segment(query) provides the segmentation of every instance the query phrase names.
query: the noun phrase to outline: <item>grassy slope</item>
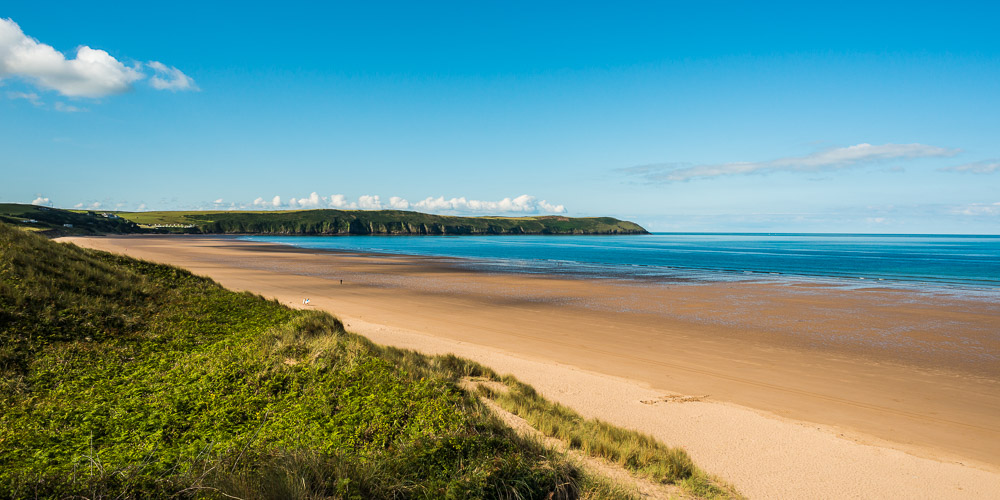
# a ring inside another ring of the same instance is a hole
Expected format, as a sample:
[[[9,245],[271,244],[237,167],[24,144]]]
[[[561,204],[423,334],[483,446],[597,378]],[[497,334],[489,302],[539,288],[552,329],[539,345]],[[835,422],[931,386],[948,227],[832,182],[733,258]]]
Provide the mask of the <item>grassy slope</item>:
[[[85,211],[79,212],[21,204],[0,204],[0,222],[5,222],[29,230],[46,232],[52,234],[73,234],[126,233],[143,232],[135,223],[122,219],[111,219],[96,215],[92,215]],[[34,218],[37,222],[32,223],[25,223],[21,221]],[[67,228],[63,224],[72,224],[73,228]]]
[[[512,434],[446,377],[408,371],[380,356],[368,342],[344,332],[339,322],[328,315],[293,311],[253,295],[233,293],[185,271],[63,245],[0,225],[0,368],[2,372],[0,430],[0,497],[47,496],[141,496],[222,491],[240,496],[304,488],[319,494],[349,497],[542,496],[550,492],[569,494],[581,483],[579,473],[562,460]]]
[[[231,292],[182,270],[57,243],[0,224],[0,439],[0,497],[106,497],[193,496],[434,498],[447,497],[620,497],[623,492],[581,473],[562,457],[522,439],[498,422],[474,397],[458,389],[456,380],[470,375],[506,382],[513,390],[501,402],[525,415],[548,413],[543,431],[559,436],[551,427],[573,429],[572,445],[660,481],[678,483],[700,496],[729,495],[692,466],[684,453],[668,449],[643,436],[580,417],[568,409],[552,405],[515,380],[453,356],[431,357],[379,346],[344,331],[338,320],[324,313],[295,311],[253,295]],[[607,443],[608,434],[622,446]]]

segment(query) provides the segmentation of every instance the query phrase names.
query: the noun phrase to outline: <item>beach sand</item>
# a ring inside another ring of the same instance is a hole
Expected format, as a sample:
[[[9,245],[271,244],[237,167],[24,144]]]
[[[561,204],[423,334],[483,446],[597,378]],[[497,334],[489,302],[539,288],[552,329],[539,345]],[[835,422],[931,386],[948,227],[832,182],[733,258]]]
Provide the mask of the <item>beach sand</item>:
[[[668,444],[685,448],[701,467],[731,483],[750,498],[1000,498],[1000,307],[995,296],[975,298],[887,289],[753,283],[670,284],[570,279],[552,276],[487,274],[464,269],[446,259],[312,251],[224,238],[135,236],[60,239],[81,245],[179,266],[212,278],[231,289],[252,291],[296,307],[321,308],[337,315],[354,331],[377,342],[432,353],[452,352],[518,377],[548,398],[574,408],[582,414],[646,432]]]

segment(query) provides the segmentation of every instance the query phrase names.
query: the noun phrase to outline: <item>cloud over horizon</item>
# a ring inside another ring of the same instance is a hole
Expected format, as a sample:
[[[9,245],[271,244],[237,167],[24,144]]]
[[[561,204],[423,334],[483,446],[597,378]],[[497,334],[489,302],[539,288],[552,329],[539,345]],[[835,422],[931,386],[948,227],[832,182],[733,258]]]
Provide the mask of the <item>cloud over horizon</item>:
[[[995,202],[993,203],[975,203],[959,207],[956,207],[952,209],[951,213],[959,215],[976,216],[995,216],[1000,215],[1000,202]]]
[[[429,197],[415,202],[411,202],[398,196],[392,196],[386,202],[378,195],[361,195],[355,200],[349,200],[344,194],[333,194],[329,196],[321,196],[316,192],[301,198],[291,197],[284,203],[279,195],[269,199],[258,197],[250,205],[233,205],[234,208],[285,209],[311,209],[328,208],[352,210],[412,210],[436,213],[565,213],[566,209],[564,205],[550,203],[546,200],[538,200],[534,197],[526,194],[512,198],[508,197],[497,201],[486,201],[456,197],[448,199],[441,197]]]
[[[75,58],[70,59],[52,47],[26,35],[14,20],[0,18],[0,80],[9,77],[20,77],[38,87],[55,91],[66,97],[97,98],[126,92],[132,89],[134,83],[147,77],[142,64],[126,65],[105,51],[82,45],[77,48]],[[193,80],[175,68],[153,61],[146,65],[155,72],[149,83],[154,88],[161,90],[197,90]]]
[[[940,171],[947,171],[965,173],[981,174],[1000,173],[1000,159],[989,159],[981,161],[972,162],[950,167],[941,168]]]
[[[918,144],[894,144],[890,143],[879,145],[862,143],[856,145],[826,150],[803,156],[779,158],[774,160],[759,162],[737,162],[718,164],[695,165],[675,163],[666,163],[642,165],[617,169],[627,174],[640,177],[643,181],[653,184],[679,182],[724,176],[758,174],[777,172],[813,172],[825,170],[835,170],[893,160],[938,157],[948,157],[957,154],[961,150]]]
[[[42,195],[38,195],[31,203],[32,205],[43,206],[47,206],[51,207],[53,204],[49,197],[43,197]]]

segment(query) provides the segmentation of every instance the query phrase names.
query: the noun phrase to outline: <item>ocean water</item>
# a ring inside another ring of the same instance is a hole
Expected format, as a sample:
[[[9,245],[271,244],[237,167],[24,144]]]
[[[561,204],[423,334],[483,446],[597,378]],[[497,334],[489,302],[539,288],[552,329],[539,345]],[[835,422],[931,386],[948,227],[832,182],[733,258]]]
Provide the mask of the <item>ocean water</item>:
[[[852,287],[895,287],[1000,292],[1000,236],[813,234],[753,234],[659,233],[639,236],[295,236],[246,236],[239,239],[291,245],[301,248],[445,257],[452,258],[457,265],[489,272],[538,273],[556,274],[582,278],[609,278],[672,282],[736,281],[819,282]]]

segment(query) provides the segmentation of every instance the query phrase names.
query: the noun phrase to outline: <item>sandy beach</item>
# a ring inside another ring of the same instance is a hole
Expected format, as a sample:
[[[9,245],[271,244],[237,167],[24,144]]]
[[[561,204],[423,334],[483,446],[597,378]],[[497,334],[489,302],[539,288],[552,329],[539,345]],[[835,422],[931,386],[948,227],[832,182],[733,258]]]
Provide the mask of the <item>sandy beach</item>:
[[[649,433],[668,444],[685,448],[701,467],[731,483],[750,498],[1000,498],[1000,308],[995,297],[970,297],[874,288],[865,289],[756,283],[656,284],[607,280],[580,280],[554,276],[486,274],[463,269],[444,259],[314,251],[221,238],[145,237],[60,238],[61,241],[179,266],[236,290],[248,290],[299,308],[303,299],[342,318],[351,330],[381,343],[432,353],[454,352],[531,383],[539,392],[586,415]]]

